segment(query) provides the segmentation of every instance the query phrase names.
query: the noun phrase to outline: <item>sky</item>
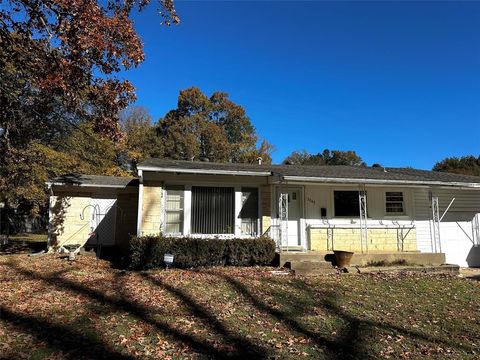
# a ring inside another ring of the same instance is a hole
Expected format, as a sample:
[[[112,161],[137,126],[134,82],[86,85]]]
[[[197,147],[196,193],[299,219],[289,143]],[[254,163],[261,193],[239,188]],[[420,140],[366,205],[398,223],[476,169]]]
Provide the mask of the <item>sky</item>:
[[[376,163],[393,167],[410,166],[430,170],[435,162],[447,157],[471,154],[480,155],[480,2],[362,2],[212,1],[176,1],[176,7],[181,20],[181,25],[168,27],[160,25],[160,18],[154,6],[132,16],[144,44],[146,59],[139,67],[120,75],[132,82],[137,89],[137,105],[145,106],[156,120],[175,107],[179,90],[195,85],[208,95],[215,91],[228,92],[233,101],[243,106],[260,136],[275,145],[274,162],[280,162],[295,149],[316,153],[326,149],[354,150],[369,164]]]

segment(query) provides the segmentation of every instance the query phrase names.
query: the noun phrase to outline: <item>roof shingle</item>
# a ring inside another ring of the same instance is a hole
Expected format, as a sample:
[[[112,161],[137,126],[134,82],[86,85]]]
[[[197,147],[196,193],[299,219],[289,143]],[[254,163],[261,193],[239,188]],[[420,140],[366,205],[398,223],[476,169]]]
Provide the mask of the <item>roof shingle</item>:
[[[278,173],[283,176],[290,176],[310,178],[341,179],[352,179],[385,180],[417,183],[421,182],[428,183],[432,182],[453,183],[476,184],[480,185],[480,177],[441,172],[414,169],[410,168],[392,168],[372,167],[350,166],[319,166],[297,165],[267,165],[228,163],[201,162],[152,158],[146,160],[137,167],[144,170],[161,171],[189,170],[200,173],[206,171],[210,172],[221,171],[245,172],[262,175],[262,173]]]

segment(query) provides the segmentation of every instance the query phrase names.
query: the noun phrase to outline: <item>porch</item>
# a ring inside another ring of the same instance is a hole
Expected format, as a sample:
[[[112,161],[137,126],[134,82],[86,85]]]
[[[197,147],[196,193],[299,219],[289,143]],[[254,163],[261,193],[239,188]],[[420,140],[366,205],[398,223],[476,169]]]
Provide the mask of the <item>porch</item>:
[[[439,253],[404,252],[396,252],[378,251],[380,252],[360,253],[354,253],[351,262],[351,266],[365,266],[369,264],[382,262],[387,263],[398,263],[403,262],[407,264],[422,265],[426,266],[431,265],[440,265],[445,264],[445,253]],[[278,265],[282,267],[289,267],[293,264],[300,263],[314,263],[318,266],[327,266],[331,267],[333,258],[333,252],[329,251],[319,251],[289,252],[281,251],[277,253]]]
[[[411,189],[371,186],[336,184],[283,184],[273,186],[271,204],[272,216],[266,233],[275,240],[278,250],[282,252],[304,252],[308,251],[325,252],[336,250],[342,250],[365,254],[372,252],[395,253],[418,251],[416,222],[414,215]]]

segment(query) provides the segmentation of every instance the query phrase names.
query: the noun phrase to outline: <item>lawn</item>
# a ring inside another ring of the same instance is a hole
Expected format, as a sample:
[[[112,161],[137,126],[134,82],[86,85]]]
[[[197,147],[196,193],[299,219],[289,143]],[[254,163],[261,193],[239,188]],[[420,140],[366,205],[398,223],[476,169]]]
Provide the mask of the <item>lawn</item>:
[[[480,282],[453,276],[408,274],[386,275],[373,274],[357,275],[348,274],[308,278],[277,274],[270,268],[217,268],[194,270],[165,270],[146,272],[127,272],[111,268],[108,263],[89,256],[80,256],[72,263],[53,255],[31,258],[24,255],[0,255],[0,358],[61,359],[97,358],[124,359],[236,358],[252,359],[291,358],[343,359],[348,358],[480,358],[480,317],[479,312]]]

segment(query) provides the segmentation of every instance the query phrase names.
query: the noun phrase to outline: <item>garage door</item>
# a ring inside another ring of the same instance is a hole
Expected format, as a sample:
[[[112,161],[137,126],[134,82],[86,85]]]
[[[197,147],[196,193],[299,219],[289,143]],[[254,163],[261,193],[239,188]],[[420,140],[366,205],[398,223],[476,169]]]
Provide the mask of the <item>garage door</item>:
[[[101,198],[92,198],[91,203],[96,210],[91,219],[91,228],[96,235],[89,238],[88,245],[97,245],[97,241],[103,246],[107,245],[107,246],[115,244],[116,211],[116,206],[117,200],[114,198]]]

